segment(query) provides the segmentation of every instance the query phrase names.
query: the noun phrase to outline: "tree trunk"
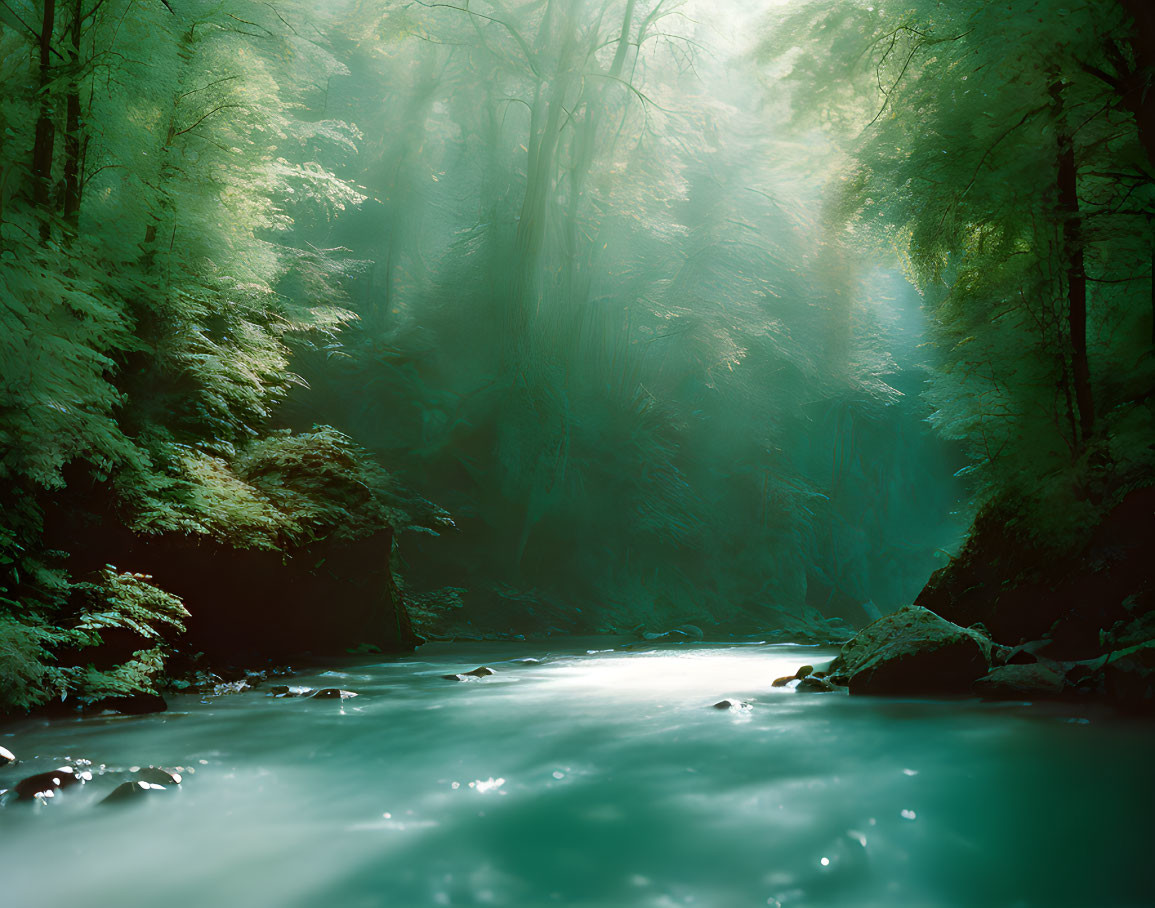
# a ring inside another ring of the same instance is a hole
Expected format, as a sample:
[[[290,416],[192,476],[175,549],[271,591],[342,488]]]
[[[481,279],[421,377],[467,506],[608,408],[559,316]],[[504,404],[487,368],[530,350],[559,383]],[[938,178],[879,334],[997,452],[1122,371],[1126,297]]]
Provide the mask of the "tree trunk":
[[[1155,6],[1148,0],[1120,0],[1120,5],[1132,16],[1133,26],[1129,42],[1135,65],[1127,73],[1121,73],[1117,88],[1122,106],[1131,112],[1136,121],[1138,140],[1146,153],[1149,164],[1155,168],[1155,93],[1152,89],[1152,75],[1155,71]],[[1152,237],[1151,308],[1152,323],[1151,332],[1151,345],[1155,348],[1155,233]]]
[[[50,59],[56,12],[56,0],[44,0],[42,27],[38,40],[39,60],[38,88],[39,100],[39,114],[36,125],[32,159],[33,197],[41,216],[40,239],[47,242],[51,234],[51,176],[55,134],[55,127],[47,88],[51,75]]]
[[[69,61],[70,74],[66,102],[66,120],[64,142],[65,154],[63,216],[69,232],[75,235],[78,224],[81,196],[81,168],[82,142],[80,119],[81,108],[80,99],[80,55],[83,0],[72,0]]]
[[[1094,432],[1095,417],[1087,345],[1087,278],[1085,270],[1082,221],[1077,192],[1077,170],[1073,139],[1064,117],[1062,87],[1057,81],[1051,85],[1051,95],[1054,100],[1058,133],[1058,194],[1059,210],[1062,221],[1063,254],[1067,281],[1068,324],[1070,337],[1072,372],[1082,445],[1086,444]]]

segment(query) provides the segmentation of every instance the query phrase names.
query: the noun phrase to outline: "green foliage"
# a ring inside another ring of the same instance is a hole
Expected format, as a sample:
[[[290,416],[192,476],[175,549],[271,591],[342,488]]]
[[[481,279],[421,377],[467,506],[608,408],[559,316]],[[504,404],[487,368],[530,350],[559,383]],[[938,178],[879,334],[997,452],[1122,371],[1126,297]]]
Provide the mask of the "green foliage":
[[[763,50],[778,68],[777,86],[788,93],[797,128],[822,130],[835,148],[827,162],[840,164],[840,180],[831,181],[831,205],[851,243],[901,261],[931,312],[935,363],[926,397],[935,410],[931,421],[944,436],[966,445],[981,498],[1014,500],[1038,532],[1068,541],[1155,467],[1155,451],[1150,447],[1155,359],[1152,355],[1150,269],[1155,203],[1150,119],[1136,118],[1137,99],[1150,92],[1150,71],[1143,63],[1144,46],[1123,2],[1016,0],[1009,3],[915,3],[900,8],[863,2],[819,2],[796,7],[775,27]],[[1063,202],[1063,160],[1069,154],[1073,188]],[[1085,306],[1077,287],[1087,281]],[[1085,308],[1086,342],[1079,338]]]
[[[14,616],[0,612],[0,677],[5,681],[0,688],[0,711],[24,710],[43,704],[53,693],[53,682],[61,680],[60,670],[51,666],[52,658],[51,647],[63,639],[61,632],[38,623],[18,619]]]
[[[95,644],[100,642],[100,632],[112,629],[129,630],[150,643],[158,643],[184,630],[183,619],[189,616],[180,599],[147,582],[152,579],[149,575],[119,571],[110,565],[103,568],[97,581],[74,584],[74,589],[87,602],[73,628],[81,638],[89,636]]]
[[[25,708],[50,696],[152,689],[162,669],[165,644],[182,628],[183,605],[139,575],[108,570],[96,580],[70,580],[59,553],[44,551],[41,513],[53,501],[67,508],[91,506],[84,489],[109,486],[115,513],[139,533],[196,533],[245,548],[286,549],[332,533],[352,537],[389,525],[444,519],[430,505],[410,500],[347,438],[325,427],[298,435],[273,429],[275,409],[301,380],[288,368],[293,352],[330,346],[355,315],[343,306],[342,284],[356,265],[293,234],[296,225],[322,226],[364,198],[355,185],[333,172],[356,150],[358,131],[340,120],[313,116],[316,81],[345,72],[319,39],[322,14],[303,2],[272,6],[247,0],[144,5],[112,0],[85,4],[78,64],[65,66],[72,44],[62,6],[52,33],[49,69],[41,74],[33,36],[0,20],[0,316],[0,481],[4,486],[0,534],[0,643],[4,648],[5,708]],[[102,632],[138,635],[143,646],[133,659],[107,672],[54,662],[61,653],[100,647]],[[31,156],[40,120],[52,127],[45,185]]]
[[[100,671],[89,665],[82,671],[68,672],[77,678],[76,685],[82,702],[95,703],[106,698],[130,696],[139,693],[156,694],[164,676],[165,650],[159,646],[151,649],[134,652],[132,658],[107,671]]]

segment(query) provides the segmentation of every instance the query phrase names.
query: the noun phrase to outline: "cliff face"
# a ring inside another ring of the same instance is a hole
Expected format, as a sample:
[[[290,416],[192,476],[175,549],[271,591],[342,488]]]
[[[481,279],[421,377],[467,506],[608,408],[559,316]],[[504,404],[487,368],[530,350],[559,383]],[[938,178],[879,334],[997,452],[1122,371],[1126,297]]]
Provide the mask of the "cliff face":
[[[62,564],[75,579],[89,576],[108,565],[147,576],[151,584],[182,600],[188,612],[184,634],[169,641],[184,651],[205,653],[210,659],[234,662],[288,658],[303,654],[343,654],[346,649],[368,643],[389,652],[410,651],[420,642],[390,568],[394,531],[387,526],[348,540],[332,534],[312,543],[275,550],[238,548],[208,537],[171,532],[148,536],[128,529],[113,508],[93,497],[81,502],[74,496],[69,506],[55,506],[45,514],[45,535],[53,549],[68,553]],[[93,655],[96,664],[113,664],[142,648],[143,642],[128,630],[102,633],[102,644]]]
[[[288,658],[302,653],[337,654],[361,644],[372,644],[386,651],[410,651],[421,641],[412,630],[409,616],[390,569],[393,532],[388,528],[356,541],[325,540],[287,553],[235,549],[195,537],[164,536],[153,539],[137,536],[128,538],[122,562],[152,575],[160,587],[182,598],[189,613],[184,644],[211,657],[235,661]]]
[[[957,559],[934,573],[915,603],[963,626],[981,622],[999,642],[1012,643],[1049,637],[1052,641],[1048,654],[1057,658],[1084,659],[1155,636],[1155,562],[1150,545],[1155,537],[1155,486],[1129,492],[1073,549],[1064,551],[1041,545],[1017,525],[1009,508],[989,507],[977,517],[970,537]]]

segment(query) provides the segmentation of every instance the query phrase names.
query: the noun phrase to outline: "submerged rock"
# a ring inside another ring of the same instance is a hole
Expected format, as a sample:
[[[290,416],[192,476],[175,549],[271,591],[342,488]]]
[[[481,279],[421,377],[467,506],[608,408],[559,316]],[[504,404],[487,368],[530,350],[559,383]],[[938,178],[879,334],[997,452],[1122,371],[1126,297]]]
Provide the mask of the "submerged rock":
[[[310,699],[344,699],[358,697],[357,693],[343,689],[331,688],[318,690]]]
[[[154,785],[169,786],[181,784],[183,778],[181,773],[151,766],[139,770],[136,774],[139,781]]]
[[[717,702],[712,705],[713,709],[739,711],[748,710],[752,708],[749,703],[736,699],[728,698]]]
[[[801,679],[795,690],[798,692],[839,692],[845,689],[824,678],[818,678],[811,675]]]
[[[303,687],[280,685],[276,685],[267,689],[267,695],[276,698],[287,698],[308,696],[313,693],[313,689],[307,687]]]
[[[637,629],[640,633],[640,637],[647,642],[675,642],[700,641],[704,639],[704,632],[697,626],[690,624],[684,624],[664,632],[657,633],[645,631],[641,628]]]
[[[992,644],[990,639],[976,630],[954,624],[920,606],[908,606],[869,625],[843,647],[830,669],[829,680],[848,686],[851,694],[901,695],[922,694],[966,694],[977,679],[987,674]]]
[[[211,692],[214,696],[218,696],[239,693],[251,688],[251,685],[244,679],[233,681],[226,681],[214,685]]]
[[[157,694],[140,692],[130,695],[104,698],[92,704],[92,710],[108,710],[127,715],[140,715],[159,712],[167,710],[167,704],[163,697]]]
[[[497,673],[495,670],[487,666],[482,666],[467,672],[442,676],[447,680],[450,680],[462,682],[480,679]]]
[[[0,745],[0,766],[5,766],[17,762],[15,755],[9,750]]]
[[[1054,697],[1062,693],[1066,686],[1063,676],[1049,667],[1040,663],[1028,664],[1013,663],[994,668],[987,674],[974,682],[974,692],[986,699],[1016,699]]]
[[[151,783],[147,781],[138,780],[124,782],[119,785],[99,803],[104,804],[123,804],[139,800],[158,791],[166,791],[167,789],[164,785]]]
[[[86,771],[78,771],[70,766],[63,766],[54,770],[37,774],[21,780],[14,788],[17,798],[23,800],[31,800],[37,797],[53,797],[57,791],[87,781],[91,780],[91,773]]]

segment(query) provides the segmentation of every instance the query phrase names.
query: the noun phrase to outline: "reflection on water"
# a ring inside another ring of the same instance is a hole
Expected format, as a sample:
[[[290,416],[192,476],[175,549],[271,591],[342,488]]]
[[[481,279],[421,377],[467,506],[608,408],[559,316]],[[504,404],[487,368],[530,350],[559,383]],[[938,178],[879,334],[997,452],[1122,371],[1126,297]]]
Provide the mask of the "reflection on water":
[[[833,653],[794,647],[700,647],[654,652],[555,652],[539,664],[514,661],[545,654],[531,645],[430,645],[411,657],[304,676],[295,683],[358,691],[352,700],[274,699],[253,691],[213,699],[175,698],[162,716],[26,722],[0,732],[0,741],[27,762],[0,771],[0,788],[68,759],[85,758],[114,769],[151,764],[184,767],[185,783],[120,810],[93,807],[121,778],[109,772],[45,805],[12,804],[0,811],[0,883],[4,905],[21,906],[396,906],[455,905],[686,906],[1119,906],[1151,904],[1155,886],[1151,725],[1068,708],[858,699],[772,689],[769,682],[807,662],[821,666]],[[441,676],[491,664],[499,674],[459,684]],[[750,710],[715,710],[710,705],[726,697],[750,702]]]

